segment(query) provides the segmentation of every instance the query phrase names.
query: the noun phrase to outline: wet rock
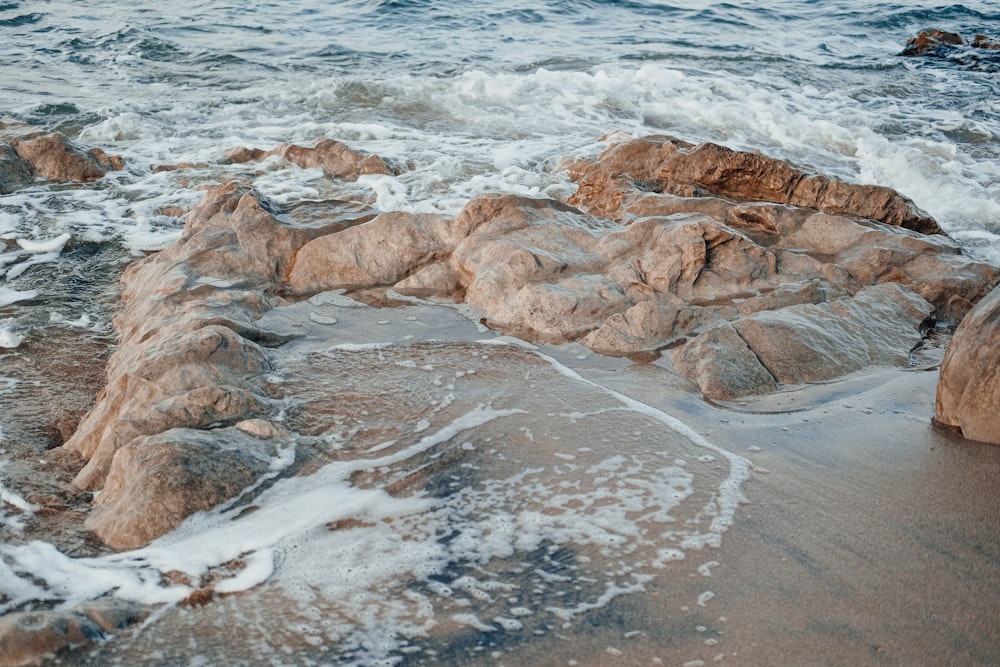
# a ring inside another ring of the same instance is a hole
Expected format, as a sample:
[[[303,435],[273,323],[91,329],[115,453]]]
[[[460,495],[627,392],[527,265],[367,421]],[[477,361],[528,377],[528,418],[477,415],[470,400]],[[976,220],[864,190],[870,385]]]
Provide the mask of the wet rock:
[[[713,196],[732,202],[769,202],[864,218],[910,229],[926,234],[942,234],[936,222],[905,197],[887,187],[853,184],[820,175],[808,174],[781,161],[758,153],[738,151],[712,143],[693,144],[671,137],[662,136],[644,138],[611,147],[594,163],[579,163],[570,170],[580,187],[569,203],[617,219],[627,213],[629,195],[649,192],[683,198]]]
[[[377,155],[364,153],[350,148],[341,142],[322,137],[313,148],[290,144],[282,144],[269,151],[244,147],[237,147],[226,151],[226,158],[232,163],[241,163],[263,160],[273,156],[279,156],[303,168],[321,167],[325,174],[331,177],[352,181],[363,175],[389,175],[397,173],[387,162]]]
[[[907,56],[914,56],[923,55],[937,50],[944,46],[948,46],[961,45],[965,43],[962,37],[958,34],[944,31],[937,29],[933,29],[922,32],[906,41],[905,49],[898,55]]]
[[[87,603],[79,608],[34,612],[25,612],[9,614],[0,619],[0,667],[15,667],[39,665],[50,662],[66,651],[106,640],[111,636],[141,621],[148,615],[148,611],[137,604],[115,599],[107,599]]]
[[[908,40],[903,50],[899,55],[904,56],[942,56],[949,55],[956,47],[965,46],[966,42],[961,35],[937,29],[933,29],[924,31]],[[968,45],[974,49],[991,50],[1000,50],[1000,43],[983,34],[976,34]]]
[[[969,313],[957,329],[949,345],[942,364],[936,397],[936,419],[940,423],[958,428],[966,438],[1000,445],[1000,322],[1000,288],[996,288]]]
[[[267,368],[263,350],[255,341],[268,342],[270,337],[254,323],[271,304],[271,293],[282,283],[296,251],[314,237],[370,216],[350,206],[345,213],[332,208],[329,221],[303,227],[279,222],[275,206],[245,186],[228,184],[209,190],[203,203],[192,211],[179,241],[161,252],[134,263],[123,274],[121,300],[125,306],[114,322],[122,340],[107,366],[107,385],[93,408],[63,447],[90,459],[75,481],[83,488],[100,489],[115,452],[135,437],[152,435],[174,427],[198,428],[217,422],[232,423],[262,411],[258,378]]]
[[[710,398],[728,400],[747,394],[773,390],[780,385],[827,381],[873,365],[905,365],[909,351],[920,339],[919,326],[934,308],[909,290],[893,282],[862,289],[856,296],[819,304],[805,304],[754,313],[735,322],[712,328],[672,351],[671,356],[676,369],[696,382],[703,393]]]
[[[205,431],[190,429],[173,429],[151,436],[134,439],[115,454],[106,482],[85,525],[109,546],[118,549],[138,548],[179,525],[185,518],[196,512],[206,511],[238,494],[268,470],[268,457],[274,455],[273,446],[263,446],[261,441],[236,429],[230,428]]]
[[[209,325],[187,332],[166,326],[154,337],[139,344],[120,348],[109,362],[109,380],[95,406],[82,421],[76,432],[62,448],[82,455],[89,461],[73,482],[85,490],[102,488],[116,452],[137,437],[156,434],[175,427],[206,427],[215,423],[233,423],[263,410],[262,403],[254,390],[260,374],[268,367],[262,350],[227,327],[219,325]]]
[[[778,384],[773,376],[763,365],[741,336],[729,323],[709,329],[670,354],[675,370],[696,383],[700,391],[707,397],[722,400],[729,400],[746,395],[772,392],[778,389]]]
[[[455,219],[398,213],[384,214],[369,222],[313,240],[297,254],[285,287],[303,297],[325,290],[381,287],[416,296],[461,299],[483,311],[489,325],[507,333],[550,342],[577,340],[604,354],[627,354],[655,350],[704,332],[710,326],[796,305],[821,304],[855,295],[868,286],[896,282],[932,304],[938,319],[958,319],[1000,279],[996,268],[966,258],[952,241],[942,234],[925,234],[900,225],[923,220],[909,201],[884,188],[874,190],[808,176],[770,158],[713,147],[721,172],[713,172],[703,156],[689,163],[677,155],[696,152],[695,147],[662,138],[637,140],[610,150],[595,164],[575,167],[582,186],[574,201],[590,206],[590,214],[552,200],[500,194],[473,198]],[[659,192],[669,168],[700,184],[685,196]],[[888,337],[897,348],[894,355],[863,353],[866,363],[904,362],[911,341]],[[758,195],[851,210],[853,215],[828,213],[783,201],[732,201],[719,194],[736,199]],[[771,382],[805,381],[805,372],[786,372]],[[915,336],[925,313],[912,322],[907,336]],[[755,184],[754,169],[761,171],[763,185]]]
[[[144,543],[174,526],[191,512],[211,508],[249,484],[262,470],[259,456],[246,459],[224,443],[249,443],[257,437],[280,433],[258,418],[269,411],[263,377],[269,368],[263,345],[274,345],[286,340],[256,326],[261,314],[272,306],[298,251],[315,238],[329,236],[375,216],[364,207],[342,202],[324,202],[322,216],[305,207],[286,212],[247,186],[231,183],[209,189],[203,202],[191,212],[179,241],[164,250],[134,263],[122,274],[121,310],[114,322],[121,339],[106,368],[107,384],[62,449],[82,456],[87,462],[73,480],[78,487],[92,490],[103,489],[88,526],[115,547]],[[200,440],[200,429],[214,434]],[[206,474],[199,482],[199,468]]]
[[[7,194],[34,181],[34,171],[30,163],[21,157],[12,146],[0,140],[0,194]]]
[[[957,66],[961,68],[994,73],[1000,71],[1000,43],[986,35],[976,34],[968,44],[959,34],[934,29],[923,32],[907,41],[903,51],[898,55],[909,57],[918,56]]]
[[[992,50],[1000,50],[1000,42],[994,40],[985,35],[976,34],[970,45],[976,48]]]
[[[906,284],[935,305],[938,319],[956,321],[1000,279],[995,267],[968,259],[940,230],[936,223],[904,197],[887,188],[859,186],[797,171],[782,162],[753,153],[742,153],[710,144],[696,146],[668,137],[649,137],[610,147],[597,161],[575,164],[569,172],[581,185],[570,201],[589,211],[625,222],[697,211],[775,254],[780,282],[822,280],[838,291],[854,292],[866,285],[890,281]],[[670,193],[689,180],[698,183],[694,197],[688,197]]]
[[[86,150],[78,146],[59,133],[30,132],[25,134],[12,134],[3,137],[24,161],[30,164],[36,175],[54,182],[80,181],[84,182],[96,180],[103,177],[107,171],[123,169],[123,160],[117,156],[109,156],[96,147]]]
[[[77,145],[61,134],[40,132],[29,126],[17,123],[11,124],[0,123],[0,194],[8,193],[34,182],[36,178],[42,178],[53,182],[92,181],[103,177],[107,171],[123,169],[124,165],[120,157],[107,155],[98,148],[85,149]]]
[[[895,283],[885,283],[861,289],[855,296],[820,304],[803,304],[772,311],[761,311],[736,322],[733,326],[769,371],[779,382],[791,384],[829,380],[873,365],[906,365],[909,350],[920,341],[920,325],[933,311],[933,307],[918,295]]]
[[[369,221],[334,234],[320,237],[307,244],[298,252],[286,282],[292,293],[304,294],[341,288],[395,284],[420,268],[434,261],[444,252],[445,248],[438,231],[443,219],[434,215],[417,215],[399,212],[383,213]]]
[[[606,319],[600,327],[583,338],[580,343],[599,353],[614,356],[621,356],[658,349],[713,324],[721,323],[724,319],[717,309],[704,307],[681,305],[662,305],[653,300],[643,300],[621,313],[616,313]]]
[[[278,345],[288,338],[260,328],[261,315],[283,301],[338,289],[395,291],[423,297],[462,300],[483,312],[490,327],[530,339],[557,342],[576,340],[606,354],[631,354],[672,346],[672,363],[708,396],[723,398],[772,391],[784,384],[828,380],[873,364],[904,364],[926,316],[959,318],[1000,280],[998,269],[969,260],[912,202],[888,189],[854,185],[801,172],[777,160],[713,145],[698,146],[655,136],[610,148],[599,160],[573,168],[581,186],[572,203],[504,194],[476,197],[454,218],[398,212],[379,213],[341,202],[310,202],[284,209],[244,185],[226,184],[213,188],[190,214],[179,242],[130,266],[122,277],[122,309],[114,323],[122,338],[108,365],[106,387],[64,448],[89,460],[74,482],[87,490],[105,487],[87,524],[110,544],[123,548],[152,540],[191,514],[232,497],[262,473],[268,454],[252,454],[254,436],[280,438],[282,432],[263,419],[270,411],[264,379],[270,369],[263,345]],[[343,177],[355,177],[373,163],[335,142],[322,141],[313,149],[280,147],[273,152]],[[249,151],[232,159],[258,159],[264,155]]]

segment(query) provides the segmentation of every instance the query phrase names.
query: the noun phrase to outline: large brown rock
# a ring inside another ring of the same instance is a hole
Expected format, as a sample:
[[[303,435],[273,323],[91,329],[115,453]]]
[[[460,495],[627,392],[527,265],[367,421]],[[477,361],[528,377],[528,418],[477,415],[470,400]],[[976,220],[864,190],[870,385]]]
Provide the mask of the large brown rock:
[[[894,283],[887,283],[863,289],[856,296],[819,304],[792,305],[778,310],[761,311],[732,323],[712,328],[672,351],[671,356],[676,369],[696,382],[703,393],[710,398],[728,400],[747,394],[773,390],[781,385],[828,381],[874,365],[906,365],[910,348],[920,341],[919,326],[934,308],[910,290]]]
[[[238,492],[265,470],[264,455],[248,456],[254,440],[242,432],[257,422],[251,419],[271,411],[263,377],[270,368],[262,345],[277,345],[288,339],[263,330],[255,323],[277,298],[297,252],[315,238],[329,236],[375,216],[364,207],[345,202],[315,202],[283,210],[245,185],[230,183],[209,189],[202,204],[192,210],[179,241],[166,249],[132,264],[122,275],[121,309],[114,322],[121,339],[106,368],[107,384],[62,449],[81,455],[87,462],[73,480],[78,487],[102,491],[87,525],[111,545],[123,549],[143,544],[175,526],[192,512],[208,509]]]
[[[961,35],[937,29],[931,29],[920,33],[914,37],[908,39],[903,50],[899,55],[906,56],[917,56],[937,52],[943,47],[961,45],[965,43]]]
[[[313,293],[330,289],[394,284],[423,266],[437,260],[446,250],[437,230],[443,220],[438,216],[392,212],[382,214],[369,221],[338,233],[320,237],[308,243],[298,252],[286,282],[288,288],[295,294]]]
[[[707,330],[683,346],[674,350],[671,355],[675,370],[696,383],[700,391],[709,398],[727,400],[746,395],[772,392],[778,388],[778,383],[731,324],[725,323]]]
[[[171,530],[193,513],[208,510],[236,495],[268,470],[267,456],[274,453],[260,441],[234,428],[205,431],[190,429],[172,429],[155,435],[134,439],[116,453],[103,490],[94,503],[94,509],[84,524],[110,546],[117,549],[136,548]]]
[[[699,212],[772,252],[777,259],[780,282],[822,280],[836,290],[854,292],[866,285],[892,281],[906,285],[934,304],[938,320],[957,321],[1000,280],[996,267],[970,259],[907,199],[889,189],[855,185],[800,172],[779,161],[753,153],[742,153],[710,144],[696,146],[668,137],[649,137],[610,147],[597,161],[573,165],[571,175],[579,181],[579,189],[570,201],[593,213],[628,222],[647,218]]]
[[[938,422],[959,428],[966,438],[1000,445],[1000,286],[979,303],[966,317],[959,326],[949,345],[941,367],[936,397],[936,418]]]
[[[699,188],[687,187],[687,196],[643,190],[679,152],[674,140],[649,139],[630,142],[584,170],[580,191],[588,190],[593,213],[616,216],[626,226],[555,201],[511,195],[488,195],[471,200],[455,219],[398,213],[384,214],[366,223],[313,240],[297,253],[286,286],[292,293],[305,296],[328,289],[390,288],[411,296],[461,299],[481,310],[490,326],[508,333],[553,343],[576,339],[602,353],[627,354],[656,350],[702,333],[721,322],[739,323],[755,314],[851,297],[873,285],[900,284],[921,304],[918,315],[889,321],[908,328],[904,335],[883,338],[894,351],[860,349],[838,369],[832,360],[817,375],[827,379],[872,363],[905,363],[907,350],[918,339],[927,301],[938,319],[957,320],[1000,279],[997,268],[970,260],[943,234],[928,234],[861,216],[858,211],[896,223],[920,219],[906,200],[883,188],[866,201],[860,186],[815,180],[769,158],[723,150],[719,162],[742,165],[742,176],[698,176]],[[829,202],[843,185],[848,194],[839,206],[856,212],[849,216],[787,203],[739,201],[704,195],[706,185],[744,197],[762,193],[776,200],[786,186],[801,200]],[[767,382],[743,383],[754,392],[779,382],[808,382],[809,374],[785,369]],[[825,312],[831,321],[854,318],[849,305]],[[854,330],[839,332],[849,344],[866,345],[867,338]],[[711,173],[702,157],[690,173]],[[828,342],[821,347],[838,359]],[[756,182],[751,166],[763,171]]]
[[[902,226],[926,234],[942,234],[936,222],[904,196],[887,187],[852,184],[825,176],[810,174],[794,168],[783,161],[757,153],[737,151],[710,142],[696,145],[671,137],[662,136],[645,138],[610,147],[595,163],[579,163],[571,171],[580,188],[569,202],[614,218],[624,213],[630,192],[648,192],[687,197],[715,196],[733,202],[770,202],[814,209],[825,212],[866,218],[891,225]]]
[[[47,133],[38,131],[30,126],[18,123],[8,124],[0,122],[0,194],[5,194],[32,183],[37,177],[55,182],[92,181],[103,177],[107,171],[123,169],[124,164],[120,156],[109,156],[97,148],[85,149],[79,146],[60,133]]]
[[[109,379],[96,404],[83,419],[74,434],[62,447],[86,458],[88,462],[75,478],[74,483],[85,490],[102,488],[116,452],[137,437],[156,434],[175,427],[199,428],[218,423],[233,423],[265,409],[257,386],[268,365],[261,348],[222,325],[207,325],[188,332],[165,326],[157,335],[138,344],[120,347],[109,362]]]

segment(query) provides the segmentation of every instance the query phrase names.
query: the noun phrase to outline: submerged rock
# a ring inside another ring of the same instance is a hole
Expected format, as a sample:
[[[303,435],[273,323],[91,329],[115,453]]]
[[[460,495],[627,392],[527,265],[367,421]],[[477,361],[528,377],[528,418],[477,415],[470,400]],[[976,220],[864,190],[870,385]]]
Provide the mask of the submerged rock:
[[[1000,445],[1000,355],[1000,288],[996,288],[977,305],[960,324],[948,347],[941,369],[936,398],[936,418],[939,423],[958,428],[966,438]]]
[[[953,64],[962,68],[990,72],[1000,71],[1000,43],[986,35],[978,34],[968,43],[961,35],[937,29],[932,29],[923,32],[907,41],[905,47],[898,55],[906,57],[922,57]]]
[[[347,180],[354,180],[363,175],[388,175],[398,173],[388,163],[379,156],[360,152],[352,149],[341,142],[324,137],[317,141],[315,146],[311,148],[285,143],[269,151],[240,147],[229,149],[225,154],[230,163],[241,163],[263,160],[273,156],[279,156],[303,168],[321,167],[327,176]]]
[[[899,55],[904,56],[939,55],[945,55],[955,47],[966,45],[966,41],[960,34],[943,31],[939,29],[929,29],[907,40],[905,47]],[[982,34],[976,34],[968,45],[975,49],[981,49],[989,51],[1000,50],[1000,43]]]
[[[919,33],[918,35],[907,40],[905,47],[899,55],[906,56],[914,56],[923,55],[941,48],[943,46],[950,46],[961,45],[965,43],[961,35],[937,29],[932,29]]]
[[[148,610],[136,604],[116,599],[103,599],[98,601],[89,602],[77,608],[45,611],[12,613],[0,618],[0,667],[17,667],[47,663],[59,657],[62,653],[75,648],[105,641],[118,632],[140,621],[148,615]]]

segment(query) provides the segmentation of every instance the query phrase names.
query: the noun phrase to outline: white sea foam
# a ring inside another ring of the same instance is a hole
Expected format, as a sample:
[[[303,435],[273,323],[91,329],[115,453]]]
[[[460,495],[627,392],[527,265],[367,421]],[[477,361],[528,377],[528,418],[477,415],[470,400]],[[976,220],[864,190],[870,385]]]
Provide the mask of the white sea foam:
[[[23,334],[16,331],[16,321],[11,319],[0,319],[0,348],[13,349],[19,347],[23,341]],[[0,287],[0,305],[4,305],[2,301],[3,296],[2,287]]]
[[[24,517],[33,514],[39,508],[27,500],[20,494],[6,486],[3,482],[4,470],[8,466],[8,461],[0,461],[0,525],[16,531],[22,530]],[[2,430],[0,430],[0,440],[2,440]],[[0,583],[2,583],[2,573],[0,573]],[[15,512],[11,513],[9,508],[13,508]],[[4,590],[1,586],[0,593]]]
[[[445,401],[409,429],[412,444],[393,440],[366,448],[364,457],[334,462],[307,476],[281,479],[254,498],[255,511],[233,519],[241,510],[234,502],[188,519],[182,526],[143,549],[96,559],[71,559],[42,543],[0,548],[13,572],[30,573],[30,582],[13,582],[23,596],[72,602],[108,594],[150,603],[181,601],[192,586],[164,583],[159,574],[175,570],[196,580],[211,572],[218,592],[242,592],[269,580],[308,614],[318,598],[338,607],[338,625],[324,630],[328,641],[347,641],[382,646],[365,652],[371,660],[399,647],[400,637],[425,634],[434,625],[440,604],[462,604],[452,619],[476,627],[516,632],[534,615],[566,624],[622,595],[643,591],[654,573],[685,557],[685,551],[716,544],[739,497],[740,457],[727,457],[733,469],[709,502],[684,509],[698,482],[672,449],[657,443],[657,433],[712,448],[701,436],[672,416],[596,384],[544,355],[538,355],[553,377],[568,380],[567,397],[590,392],[588,407],[536,415],[514,408],[474,407],[443,425],[432,415],[455,400]],[[509,461],[485,427],[496,422],[506,440],[517,436],[530,451],[555,445],[568,428],[589,435],[620,416],[633,426],[628,436],[649,443],[637,449],[623,444],[606,453],[595,447],[578,447],[569,455],[555,447],[546,465],[527,465],[500,476],[478,473],[476,484],[457,483],[449,495],[395,497],[378,488],[362,488],[348,480],[399,465],[419,468],[453,447],[468,455]],[[525,582],[476,568],[518,554],[546,554],[561,546],[579,554],[569,564],[550,563],[543,558],[527,573],[536,591],[561,590],[572,583],[581,592],[570,598],[526,598]],[[427,378],[413,359],[417,353],[387,344],[344,344],[334,351],[354,355],[378,355],[387,366]],[[479,382],[480,373],[452,372],[468,366],[468,353],[451,364],[439,358],[438,368],[455,376],[457,393],[465,382]],[[434,576],[423,593],[404,582]],[[484,366],[500,354],[471,353]],[[600,395],[614,399],[618,406],[607,407]]]
[[[71,238],[70,233],[65,233],[50,239],[42,240],[36,240],[21,238],[15,240],[24,252],[34,254],[39,254],[60,253]]]
[[[0,284],[0,307],[6,306],[17,302],[36,298],[38,295],[38,290],[17,290],[4,285]],[[3,320],[9,325],[13,320]]]
[[[434,502],[393,498],[383,491],[355,489],[346,480],[351,473],[370,467],[389,465],[420,453],[468,429],[513,413],[481,406],[402,451],[377,458],[329,465],[313,476],[284,479],[262,495],[262,508],[253,514],[252,528],[223,512],[195,515],[178,529],[142,549],[99,558],[73,559],[59,552],[51,545],[37,541],[24,546],[0,547],[0,550],[23,571],[46,583],[46,589],[32,592],[39,599],[60,599],[73,603],[113,592],[116,596],[149,604],[179,601],[191,592],[189,586],[161,586],[160,574],[173,570],[197,577],[222,564],[243,557],[248,565],[221,584],[228,593],[260,584],[273,569],[273,547],[339,518],[358,516],[375,519],[404,516],[431,508]],[[397,568],[384,563],[369,565],[369,569],[395,573]],[[343,585],[354,588],[352,569],[346,568]],[[401,557],[407,571],[413,566],[414,554]]]
[[[73,328],[86,329],[90,329],[94,327],[94,322],[88,313],[83,313],[73,320],[56,311],[50,311],[50,323],[57,324]]]

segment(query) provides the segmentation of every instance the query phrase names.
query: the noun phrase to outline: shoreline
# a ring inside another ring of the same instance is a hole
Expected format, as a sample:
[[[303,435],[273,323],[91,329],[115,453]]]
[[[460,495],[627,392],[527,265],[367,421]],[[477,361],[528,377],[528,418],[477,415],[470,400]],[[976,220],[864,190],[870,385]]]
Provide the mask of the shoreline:
[[[192,212],[178,243],[130,265],[123,273],[117,343],[95,404],[51,459],[81,459],[72,488],[47,504],[9,495],[33,524],[19,544],[3,546],[4,572],[16,591],[0,640],[18,665],[57,651],[71,662],[209,659],[252,662],[263,657],[415,664],[489,660],[548,665],[554,655],[579,664],[735,662],[739,664],[994,661],[999,645],[986,619],[1000,601],[995,503],[974,504],[1000,482],[1000,447],[963,444],[931,426],[939,349],[925,327],[931,313],[959,319],[999,276],[995,267],[968,260],[929,218],[896,192],[804,174],[758,154],[656,137],[613,146],[599,160],[574,166],[586,184],[574,198],[590,215],[564,202],[506,194],[474,197],[456,218],[377,211],[344,201],[283,209],[242,183],[217,185]],[[313,148],[282,147],[285,157],[337,174],[389,168],[379,159],[331,141]],[[77,553],[98,538],[118,553],[73,560],[31,537],[50,534],[53,512]],[[741,171],[757,168],[761,201]],[[616,160],[648,178],[625,177]]]
[[[999,506],[990,493],[1000,481],[1000,447],[963,440],[930,424],[937,370],[869,369],[844,380],[742,401],[739,412],[708,403],[675,373],[659,365],[592,355],[581,361],[582,347],[571,345],[540,349],[600,386],[629,395],[686,423],[714,444],[753,463],[733,525],[722,535],[721,546],[690,550],[631,593],[614,596],[564,627],[550,623],[529,637],[527,629],[483,633],[450,621],[446,607],[435,613],[434,630],[404,642],[417,652],[396,653],[404,665],[432,664],[589,665],[646,664],[834,665],[863,664],[992,664],[1000,661],[1000,641],[990,615],[1000,602],[1000,531],[993,520]],[[299,607],[271,584],[236,595],[210,596],[203,603],[164,608],[142,630],[125,630],[108,643],[73,650],[59,659],[65,664],[124,663],[160,655],[171,660],[190,654],[192,639],[197,653],[220,659],[251,660],[274,632],[290,641],[279,617],[265,627],[245,622],[255,614]],[[302,351],[319,342],[308,329],[343,328],[348,338],[363,330],[388,332],[381,317],[409,323],[389,338],[405,348],[407,336],[436,333],[454,341],[481,339],[481,331],[449,309],[410,305],[392,309],[346,308],[335,326],[321,324],[337,306],[303,304],[272,310],[270,323],[305,329]],[[294,651],[298,656],[334,657],[304,639]],[[537,432],[532,457],[546,456]],[[511,567],[502,559],[490,568]]]

